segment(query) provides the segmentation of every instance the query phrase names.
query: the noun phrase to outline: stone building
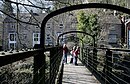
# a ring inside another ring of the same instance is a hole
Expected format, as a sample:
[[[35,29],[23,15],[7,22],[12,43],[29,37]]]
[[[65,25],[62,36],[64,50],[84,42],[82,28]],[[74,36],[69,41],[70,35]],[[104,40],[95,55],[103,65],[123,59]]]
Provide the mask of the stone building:
[[[40,42],[40,29],[41,23],[44,18],[47,14],[45,13],[38,14],[36,13],[32,13],[35,18],[33,18],[30,14],[26,13],[22,14],[18,14],[23,17],[25,18],[20,20],[22,20],[27,22],[28,20],[30,23],[34,23],[38,25],[31,25],[19,22],[18,26],[17,23],[17,21],[7,16],[4,20],[3,23],[3,38],[2,40],[3,44],[3,49],[5,50],[10,49],[29,48],[33,48],[35,44],[39,44]],[[56,45],[57,43],[57,37],[61,34],[68,31],[76,30],[77,25],[77,21],[75,16],[74,13],[70,12],[66,12],[68,13],[61,14],[54,17],[49,20],[46,25],[45,36],[45,45]],[[120,47],[120,43],[122,36],[122,24],[120,20],[120,19],[116,18],[118,17],[113,15],[107,14],[109,15],[105,15],[100,18],[101,20],[101,25],[102,29],[100,35],[100,37],[98,43],[99,46],[106,46],[108,45],[112,47]],[[76,34],[74,33],[70,34],[68,34],[61,37],[60,39],[60,43],[62,44],[66,42],[65,38],[70,36],[75,35],[76,37]],[[14,17],[16,17],[15,15],[14,13]]]
[[[31,25],[24,23],[20,22],[19,21],[17,25],[17,21],[13,19],[8,16],[4,19],[3,24],[3,37],[2,42],[4,43],[2,43],[4,51],[5,50],[12,49],[29,48],[33,48],[35,44],[39,44],[40,42],[40,29],[41,23],[44,18],[47,14],[45,13],[38,14],[36,13],[32,13],[34,17],[33,17],[29,14],[23,13],[25,14],[19,14],[19,18],[21,16],[25,18],[20,19],[20,20],[28,22],[38,24],[36,25]],[[69,14],[62,14],[50,19],[47,23],[46,26],[46,30],[45,35],[46,33],[45,40],[45,45],[56,45],[56,43],[58,35],[59,35],[64,32],[72,30],[76,30],[76,20],[73,16],[68,13]],[[63,35],[61,42],[64,43],[65,41],[66,40],[62,40],[66,37],[64,36]],[[17,17],[15,16],[17,15],[13,14],[14,17]]]
[[[98,43],[99,43],[100,46],[102,46],[109,47],[107,46],[112,47],[121,47],[120,42],[121,44],[122,32],[122,25],[121,21],[118,17],[111,14],[112,15],[109,14],[104,16],[100,19],[102,20],[101,23],[102,28],[101,31],[100,36],[101,36]]]

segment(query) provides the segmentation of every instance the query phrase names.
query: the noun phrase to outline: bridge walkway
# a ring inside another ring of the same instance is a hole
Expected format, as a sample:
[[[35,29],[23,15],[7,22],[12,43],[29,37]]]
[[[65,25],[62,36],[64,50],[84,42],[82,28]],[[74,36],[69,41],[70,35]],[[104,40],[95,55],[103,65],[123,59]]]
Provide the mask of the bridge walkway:
[[[63,84],[101,84],[94,76],[81,62],[82,61],[78,60],[78,65],[77,66],[73,64],[70,64],[69,61],[70,61],[70,57],[69,55],[67,59],[69,59],[67,61],[69,62],[66,64],[64,64],[63,78],[62,83]]]

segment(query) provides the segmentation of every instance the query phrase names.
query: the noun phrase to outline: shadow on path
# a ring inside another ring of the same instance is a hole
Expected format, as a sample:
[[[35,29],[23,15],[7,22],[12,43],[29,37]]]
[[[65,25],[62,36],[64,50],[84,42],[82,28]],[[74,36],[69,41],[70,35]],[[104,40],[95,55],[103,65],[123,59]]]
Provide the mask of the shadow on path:
[[[76,66],[72,64],[68,63],[68,64],[64,64],[64,68],[63,77],[62,84],[101,84],[87,68],[78,60],[78,65]],[[68,55],[68,62],[70,61],[70,57]]]

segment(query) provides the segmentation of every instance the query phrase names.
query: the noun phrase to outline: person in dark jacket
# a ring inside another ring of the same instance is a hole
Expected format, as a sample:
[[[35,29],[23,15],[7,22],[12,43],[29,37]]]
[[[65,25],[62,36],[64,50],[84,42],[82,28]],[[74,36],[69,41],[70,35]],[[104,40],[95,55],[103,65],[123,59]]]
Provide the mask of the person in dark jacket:
[[[67,57],[68,49],[66,44],[64,44],[63,47],[63,62],[66,63],[67,63]]]

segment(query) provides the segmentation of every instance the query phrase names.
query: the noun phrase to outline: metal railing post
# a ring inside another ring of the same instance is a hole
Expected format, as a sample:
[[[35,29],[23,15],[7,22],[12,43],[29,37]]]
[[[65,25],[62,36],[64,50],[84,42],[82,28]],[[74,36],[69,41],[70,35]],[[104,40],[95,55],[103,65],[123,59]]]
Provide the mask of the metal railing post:
[[[86,63],[88,67],[89,62],[88,53],[89,55],[88,48],[86,48],[85,52],[86,50],[86,55],[85,55],[87,60],[85,61],[88,63]]]
[[[56,80],[52,80],[52,78],[56,78],[54,77],[55,75],[55,66],[54,61],[56,56],[55,56],[57,52],[57,47],[53,47],[55,48],[51,48],[50,53],[50,77],[49,84],[50,84]]]
[[[88,63],[88,68],[89,66],[91,70],[91,67],[90,67],[92,63],[92,62],[91,58],[92,59],[91,55],[91,51],[88,47],[87,49],[87,53]]]
[[[112,72],[112,51],[108,50],[107,52],[106,50],[106,64],[107,64],[106,68],[109,73]],[[108,75],[109,75],[109,74],[108,73]]]
[[[53,76],[52,68],[53,69],[52,63],[53,59],[52,59],[55,54],[54,48],[51,48],[50,51],[50,68],[49,73],[50,75],[48,83],[49,82],[48,84],[52,84],[51,83],[52,80],[51,80]]]
[[[62,59],[63,59],[63,50],[62,49],[63,47],[58,47],[58,49],[56,50],[61,51],[59,55],[60,55],[60,60],[59,59],[60,63],[59,64],[61,65],[59,66],[59,72],[58,71],[57,78],[56,78],[56,81],[55,84],[62,84],[62,79],[63,79],[63,69],[64,69],[64,64],[63,64]],[[62,50],[62,51],[61,50]]]
[[[112,51],[110,51],[109,48],[106,52],[106,61],[105,74],[107,76],[105,76],[107,80],[109,80],[108,77],[108,75],[109,77],[111,72],[112,74]],[[106,81],[106,80],[105,79],[105,81]]]
[[[39,76],[38,69],[38,58],[37,60],[38,55],[35,55],[34,58],[34,65],[33,78],[33,84],[36,84],[38,82],[39,78],[38,74]]]
[[[97,49],[95,47],[93,50],[93,66],[96,71],[97,69]]]
[[[34,84],[45,84],[45,57],[43,49],[40,51],[39,52],[35,57],[34,55]]]

